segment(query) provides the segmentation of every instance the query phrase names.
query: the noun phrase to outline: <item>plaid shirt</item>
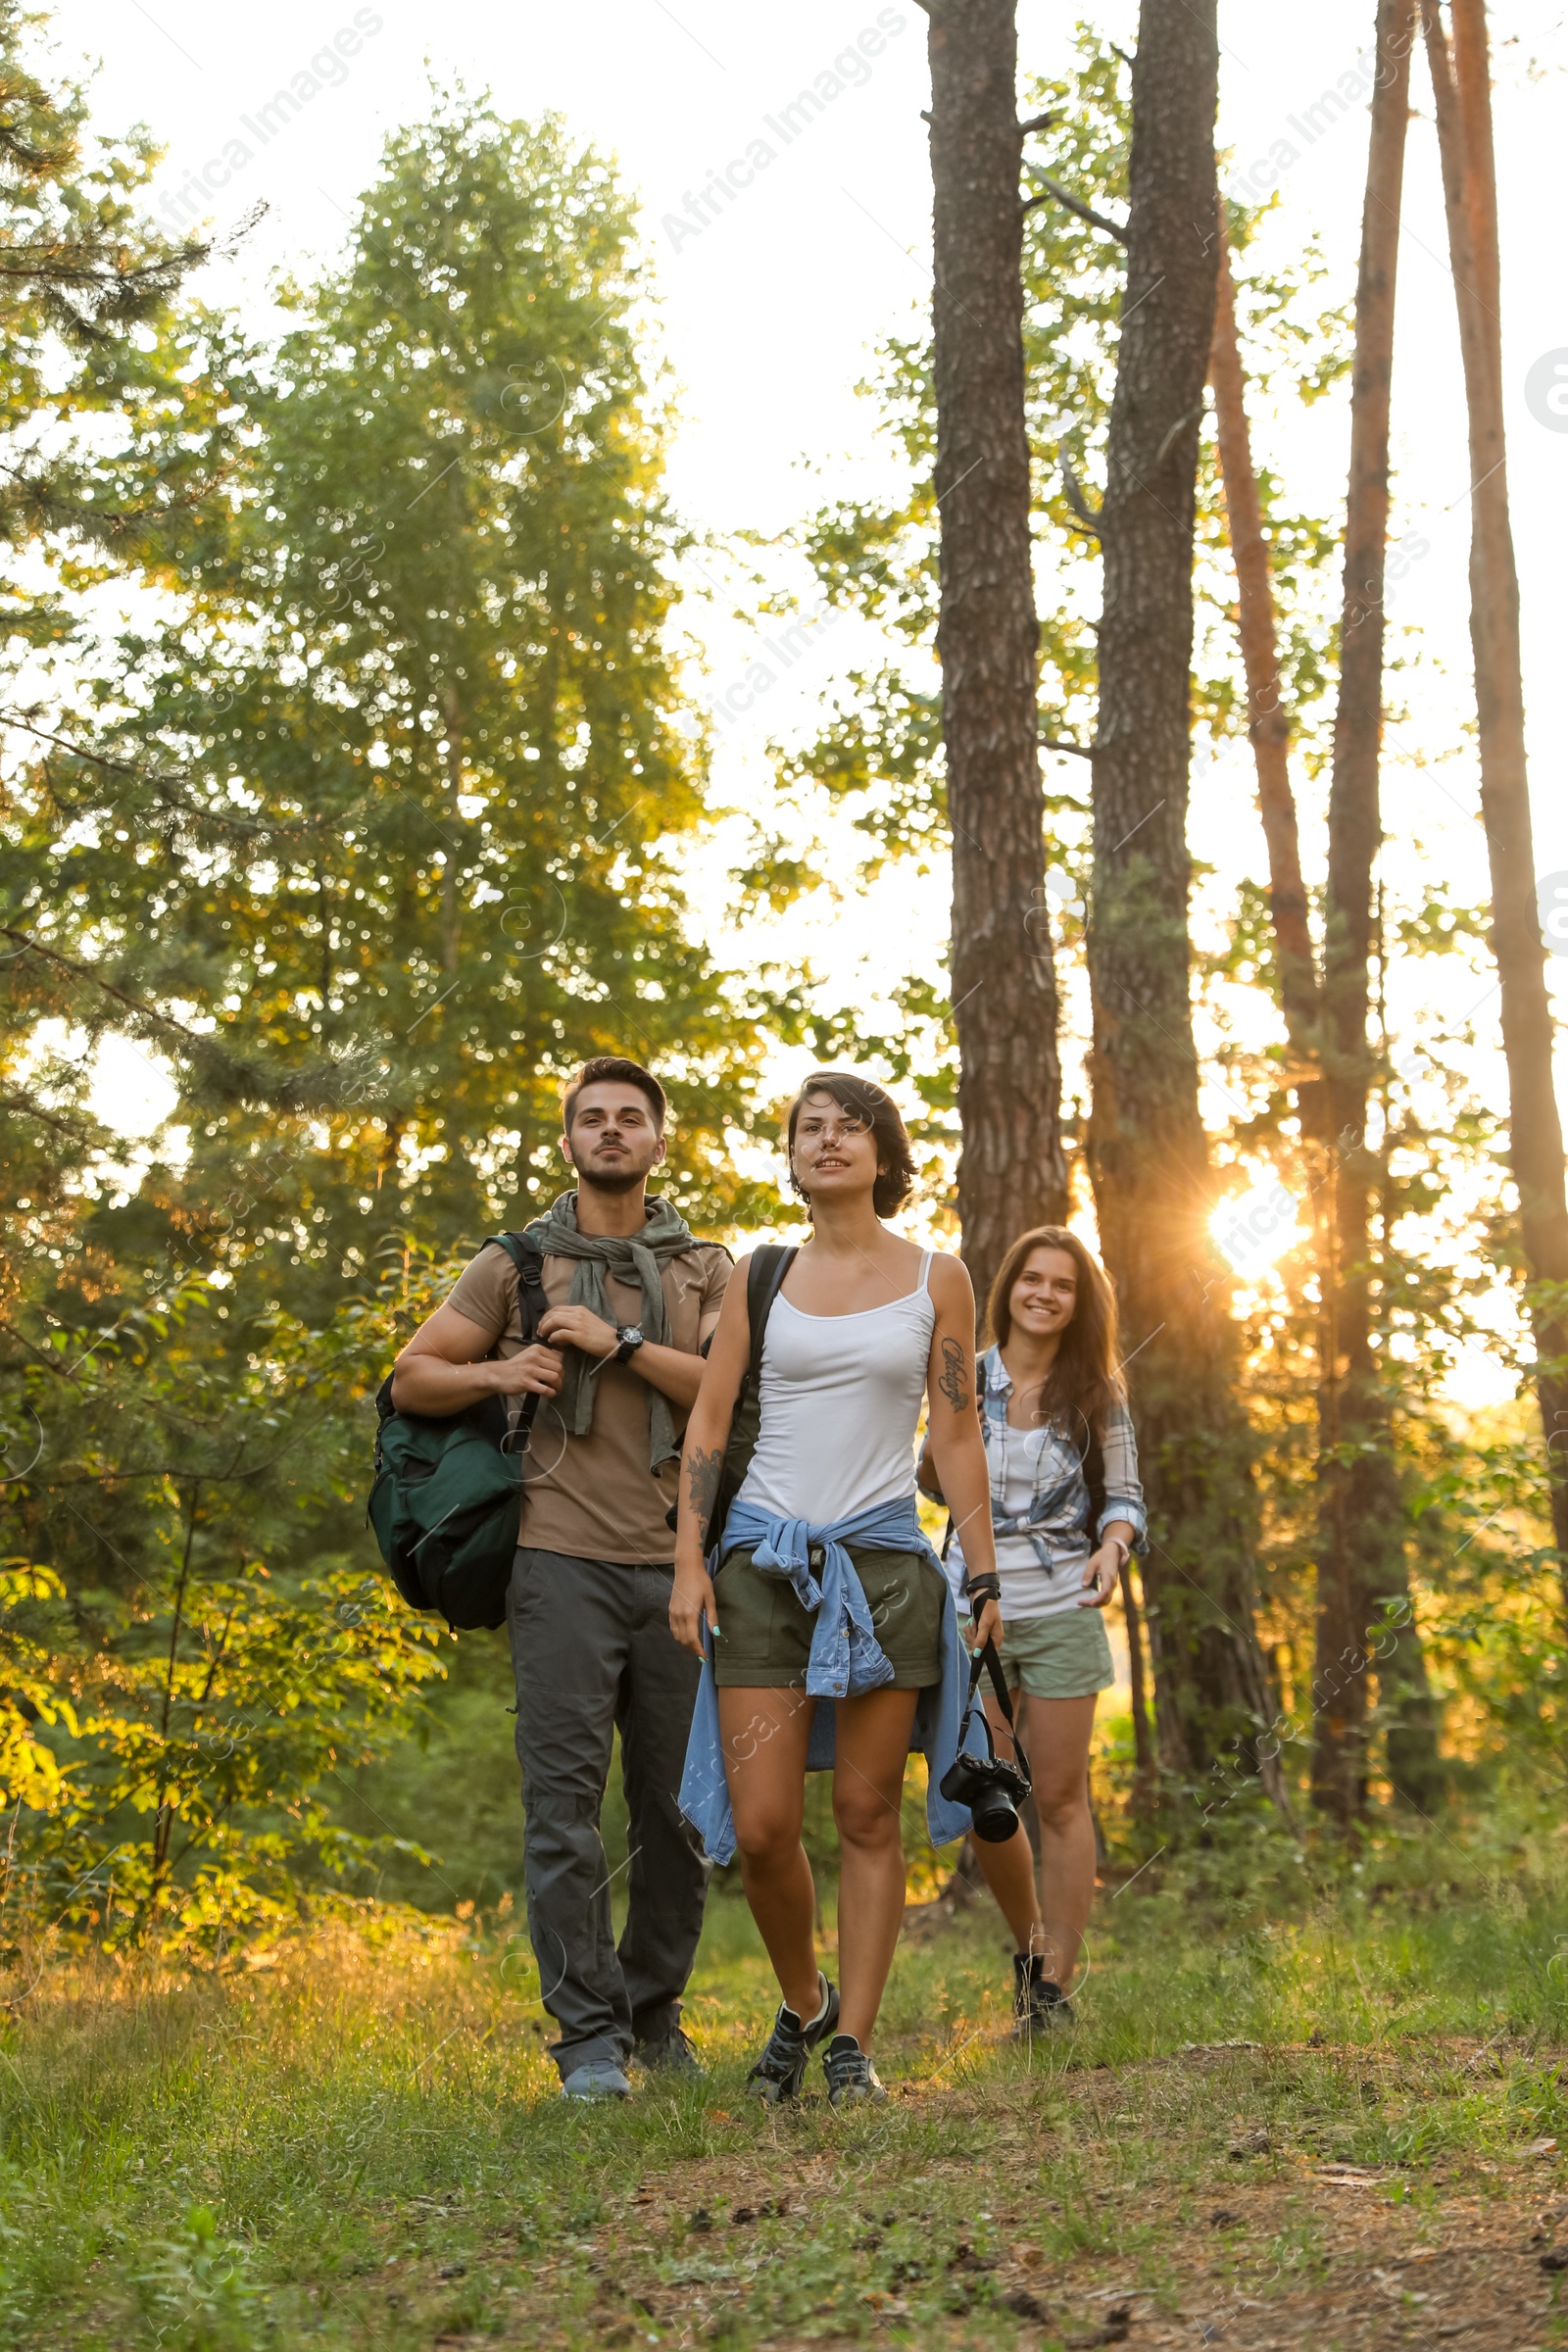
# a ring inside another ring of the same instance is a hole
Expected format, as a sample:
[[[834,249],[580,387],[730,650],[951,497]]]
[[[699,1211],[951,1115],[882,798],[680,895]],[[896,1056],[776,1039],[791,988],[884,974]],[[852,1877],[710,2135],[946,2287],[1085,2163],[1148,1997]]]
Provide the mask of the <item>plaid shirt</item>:
[[[1005,1459],[1010,1454],[1015,1466],[1017,1442],[1033,1432],[1008,1430],[1006,1416],[1013,1384],[1003,1362],[1000,1348],[993,1345],[980,1358],[982,1429],[991,1480],[994,1536],[999,1539],[1021,1536],[1028,1540],[1042,1567],[1052,1574],[1087,1563],[1091,1549],[1088,1531],[1089,1497],[1083,1455],[1088,1432],[1076,1437],[1061,1420],[1046,1425],[1041,1435],[1029,1510],[1015,1517],[1004,1512]],[[1147,1519],[1138,1471],[1136,1440],[1131,1415],[1119,1401],[1106,1411],[1102,1436],[1105,1497],[1094,1533],[1097,1545],[1110,1522],[1124,1521],[1133,1527],[1135,1550],[1147,1535]]]

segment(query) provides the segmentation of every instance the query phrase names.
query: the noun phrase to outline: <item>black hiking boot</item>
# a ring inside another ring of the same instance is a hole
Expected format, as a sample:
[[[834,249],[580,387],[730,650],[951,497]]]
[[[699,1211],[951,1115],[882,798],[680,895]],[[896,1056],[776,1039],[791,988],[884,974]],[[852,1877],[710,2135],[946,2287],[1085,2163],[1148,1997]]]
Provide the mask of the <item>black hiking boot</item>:
[[[706,2072],[689,2037],[681,2027],[676,2024],[662,2037],[638,2043],[635,2055],[646,2071],[697,2080],[706,2078]]]
[[[1070,2003],[1057,1982],[1045,1977],[1043,1956],[1016,1952],[1013,1957],[1015,1984],[1013,2006],[1015,2022],[1013,2039],[1026,2042],[1038,2034],[1071,2028],[1077,2022]]]
[[[822,1989],[821,2005],[815,2017],[805,2023],[785,2004],[780,2004],[767,2044],[748,2075],[746,2090],[771,2104],[782,2104],[799,2096],[811,2051],[836,2027],[840,2005],[836,1989],[819,1971],[819,1984]]]
[[[887,2102],[888,2094],[870,2060],[854,2036],[839,2034],[831,2041],[824,2057],[830,2106],[835,2109],[859,2105],[879,2105]]]

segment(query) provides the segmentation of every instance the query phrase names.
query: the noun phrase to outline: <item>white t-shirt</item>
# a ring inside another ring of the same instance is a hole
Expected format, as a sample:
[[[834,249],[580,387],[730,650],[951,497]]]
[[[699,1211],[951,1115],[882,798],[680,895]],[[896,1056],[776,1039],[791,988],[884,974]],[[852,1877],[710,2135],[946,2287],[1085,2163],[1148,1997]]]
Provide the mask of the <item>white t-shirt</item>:
[[[1042,1564],[1027,1534],[998,1536],[994,1545],[1001,1584],[1003,1622],[1061,1614],[1077,1606],[1087,1544],[1081,1555],[1053,1569]],[[1002,1513],[1007,1517],[1026,1516],[1032,1504],[1042,1448],[1051,1433],[1048,1427],[1038,1425],[1020,1429],[1004,1422],[998,1440],[1002,1448],[1000,1467]],[[962,1597],[962,1583],[966,1572],[960,1540],[956,1531],[945,1564],[960,1611],[969,1605]],[[991,1463],[994,1490],[999,1464]]]

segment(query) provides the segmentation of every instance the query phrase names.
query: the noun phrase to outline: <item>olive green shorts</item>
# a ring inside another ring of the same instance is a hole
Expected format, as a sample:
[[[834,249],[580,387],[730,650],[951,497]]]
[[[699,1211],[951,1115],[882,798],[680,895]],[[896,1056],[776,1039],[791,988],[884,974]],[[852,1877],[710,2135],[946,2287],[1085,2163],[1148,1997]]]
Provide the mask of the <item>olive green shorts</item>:
[[[714,1644],[715,1681],[720,1688],[781,1688],[804,1684],[816,1618],[801,1604],[788,1578],[756,1569],[750,1548],[729,1553],[714,1578],[718,1630]],[[851,1544],[849,1550],[866,1596],[879,1643],[895,1670],[890,1688],[923,1689],[942,1680],[941,1635],[947,1589],[944,1578],[923,1555],[905,1551],[864,1549]]]
[[[1115,1684],[1114,1666],[1101,1609],[1076,1606],[1070,1610],[1045,1617],[1005,1622],[1000,1656],[1008,1687],[1040,1698],[1075,1698],[1092,1695]]]

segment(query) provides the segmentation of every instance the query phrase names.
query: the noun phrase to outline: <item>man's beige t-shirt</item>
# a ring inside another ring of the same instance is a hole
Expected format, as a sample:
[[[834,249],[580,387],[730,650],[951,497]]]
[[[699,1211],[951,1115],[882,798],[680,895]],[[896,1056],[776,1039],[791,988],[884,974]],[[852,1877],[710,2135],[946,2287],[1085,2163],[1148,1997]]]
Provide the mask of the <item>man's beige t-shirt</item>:
[[[617,1563],[672,1565],[676,1540],[664,1517],[678,1491],[678,1463],[671,1459],[656,1477],[649,1469],[649,1385],[630,1367],[608,1362],[593,1377],[594,1401],[591,1428],[581,1437],[568,1433],[553,1400],[541,1397],[524,1462],[523,1542],[528,1547]],[[717,1311],[733,1265],[727,1251],[718,1245],[696,1242],[662,1267],[667,1328],[666,1345],[696,1355],[703,1324]],[[508,1358],[520,1350],[516,1269],[505,1249],[486,1247],[467,1267],[445,1301],[486,1333],[490,1354]],[[606,1298],[611,1318],[620,1326],[638,1323],[644,1308],[640,1289],[607,1276]],[[547,1255],[543,1261],[543,1288],[551,1305],[568,1304],[574,1260]],[[686,1411],[667,1398],[677,1440],[685,1427]]]

